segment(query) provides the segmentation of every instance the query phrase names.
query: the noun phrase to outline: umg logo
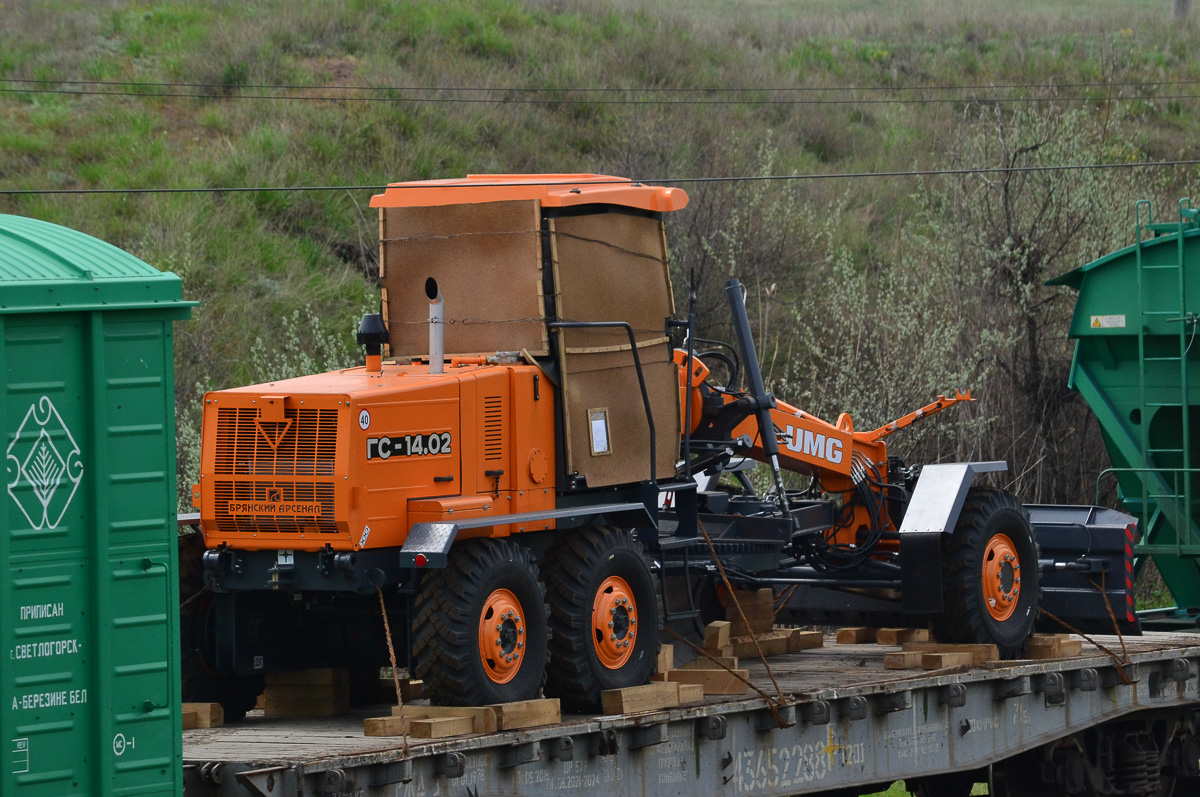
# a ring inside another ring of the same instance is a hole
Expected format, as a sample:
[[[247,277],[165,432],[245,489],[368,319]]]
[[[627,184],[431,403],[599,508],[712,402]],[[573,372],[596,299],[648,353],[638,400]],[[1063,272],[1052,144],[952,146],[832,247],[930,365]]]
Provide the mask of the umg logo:
[[[84,474],[80,448],[49,397],[43,396],[30,406],[7,451],[8,492],[34,530],[55,529],[60,524]]]

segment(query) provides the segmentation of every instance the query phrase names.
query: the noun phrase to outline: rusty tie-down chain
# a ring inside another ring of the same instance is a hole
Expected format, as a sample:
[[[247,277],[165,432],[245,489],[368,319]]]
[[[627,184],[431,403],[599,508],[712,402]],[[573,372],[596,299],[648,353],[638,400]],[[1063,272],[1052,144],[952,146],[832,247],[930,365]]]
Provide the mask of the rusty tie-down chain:
[[[379,597],[385,630],[385,634],[390,660],[397,702],[400,710],[398,716],[404,721],[404,706],[397,664],[384,597],[381,588],[377,586],[377,592]],[[403,754],[406,759],[410,756],[410,750],[407,723],[403,722],[404,727],[403,736]]]
[[[768,700],[769,707],[779,727],[787,727],[787,723],[782,718],[778,712],[778,707],[782,705],[785,700],[782,690],[774,676],[758,641],[757,634],[750,628],[749,623],[717,553],[711,539],[706,530],[703,523],[698,519],[698,528],[704,538],[724,584],[731,597],[744,625],[751,631],[750,636],[756,650],[777,693],[778,698],[771,698],[756,687],[751,686],[762,696]],[[691,647],[697,647],[688,642]]]

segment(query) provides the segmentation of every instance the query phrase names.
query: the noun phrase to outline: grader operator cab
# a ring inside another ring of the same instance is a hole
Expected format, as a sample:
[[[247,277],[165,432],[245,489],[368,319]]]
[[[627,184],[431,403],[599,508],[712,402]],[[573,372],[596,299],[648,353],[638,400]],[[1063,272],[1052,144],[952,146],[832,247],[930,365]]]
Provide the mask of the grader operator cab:
[[[726,286],[739,345],[698,352],[692,315],[676,321],[662,217],[687,205],[684,191],[597,175],[486,176],[393,185],[372,200],[380,218],[382,314],[365,316],[359,328],[366,366],[207,394],[204,403],[201,479],[195,490],[204,545],[203,576],[212,591],[184,608],[185,684],[189,699],[220,701],[234,718],[252,706],[266,673],[309,666],[347,666],[367,684],[388,661],[382,606],[399,656],[436,703],[470,705],[557,695],[567,709],[593,710],[603,690],[647,682],[667,623],[685,633],[700,628],[716,603],[714,556],[735,586],[795,586],[785,617],[928,622],[940,640],[997,644],[1005,656],[1019,655],[1038,618],[1039,595],[1080,626],[1108,622],[1107,604],[1125,608],[1127,515],[1090,508],[1026,508],[1007,492],[973,483],[975,475],[1005,469],[1004,463],[958,463],[909,468],[887,452],[886,435],[970,397],[943,398],[878,430],[858,431],[845,413],[831,424],[775,399],[763,386],[739,284]],[[735,464],[748,457],[769,464],[773,488],[759,496]],[[716,385],[706,361],[724,363],[729,385]],[[741,486],[698,489],[724,471]],[[804,489],[788,488],[783,470],[808,476]],[[1042,559],[1038,541],[1055,553]]]

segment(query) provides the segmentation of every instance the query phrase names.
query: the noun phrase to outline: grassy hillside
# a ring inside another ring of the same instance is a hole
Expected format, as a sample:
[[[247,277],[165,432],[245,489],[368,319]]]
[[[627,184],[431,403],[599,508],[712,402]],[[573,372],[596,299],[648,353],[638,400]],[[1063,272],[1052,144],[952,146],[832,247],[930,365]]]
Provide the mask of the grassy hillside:
[[[93,188],[363,185],[482,172],[605,172],[647,179],[835,173],[1177,159],[1195,156],[1197,88],[1200,70],[1196,27],[1171,23],[1166,2],[1057,2],[758,0],[737,6],[706,0],[318,2],[59,2],[9,4],[0,47],[0,188]],[[681,308],[688,273],[697,274],[702,324],[714,336],[726,332],[719,285],[732,274],[746,281],[767,373],[779,392],[820,413],[855,412],[861,423],[879,423],[953,387],[974,387],[985,400],[898,443],[922,460],[959,456],[1008,457],[1023,495],[1048,500],[1077,500],[1089,495],[1104,458],[1094,421],[1063,385],[1070,352],[1062,338],[1072,299],[1040,282],[1128,241],[1132,199],[1145,195],[1165,203],[1189,192],[1195,168],[1158,170],[683,184],[693,202],[669,223]],[[0,209],[77,227],[184,276],[186,294],[205,303],[178,335],[180,429],[194,435],[196,391],[320,368],[355,359],[349,331],[373,295],[377,228],[368,206],[370,189],[311,192],[0,196]],[[65,80],[190,84],[158,87],[54,83]]]

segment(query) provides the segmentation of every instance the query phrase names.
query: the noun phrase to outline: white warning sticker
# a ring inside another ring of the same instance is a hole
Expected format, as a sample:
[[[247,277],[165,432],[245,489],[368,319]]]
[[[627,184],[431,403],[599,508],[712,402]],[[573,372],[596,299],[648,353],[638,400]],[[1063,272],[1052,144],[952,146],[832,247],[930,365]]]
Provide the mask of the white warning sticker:
[[[1126,328],[1126,315],[1121,314],[1119,315],[1094,315],[1090,317],[1090,327],[1094,329],[1109,328]]]

